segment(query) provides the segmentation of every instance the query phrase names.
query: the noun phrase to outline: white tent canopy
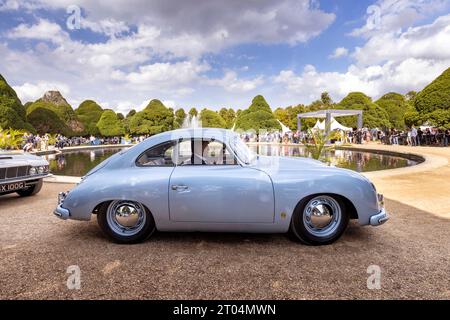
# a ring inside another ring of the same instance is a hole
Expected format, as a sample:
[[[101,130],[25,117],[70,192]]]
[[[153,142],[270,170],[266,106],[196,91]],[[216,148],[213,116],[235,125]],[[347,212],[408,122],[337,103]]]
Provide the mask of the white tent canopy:
[[[339,129],[340,130],[347,131],[351,131],[352,129],[353,128],[346,127],[341,124],[333,117],[331,119],[330,125],[330,129],[331,131]],[[325,120],[321,122],[320,120],[317,120],[316,124],[314,125],[313,129],[325,130]]]
[[[280,121],[278,119],[278,121],[282,128],[282,133],[283,135],[288,132],[291,132],[291,130]]]

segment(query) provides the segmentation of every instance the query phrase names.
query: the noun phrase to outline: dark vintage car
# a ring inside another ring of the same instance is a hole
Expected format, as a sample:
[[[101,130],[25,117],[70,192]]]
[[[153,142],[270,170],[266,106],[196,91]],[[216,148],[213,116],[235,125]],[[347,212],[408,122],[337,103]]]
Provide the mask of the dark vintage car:
[[[21,196],[30,196],[39,192],[43,183],[43,179],[49,176],[49,163],[40,157],[29,154],[15,153],[8,153],[0,151],[0,195],[3,195],[16,192]]]

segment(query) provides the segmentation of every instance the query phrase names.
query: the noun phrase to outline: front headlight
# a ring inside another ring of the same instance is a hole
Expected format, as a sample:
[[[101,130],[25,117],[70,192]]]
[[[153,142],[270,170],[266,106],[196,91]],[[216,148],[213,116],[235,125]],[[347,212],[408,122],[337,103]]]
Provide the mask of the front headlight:
[[[42,166],[39,166],[37,170],[38,174],[44,174],[45,170],[46,169]]]
[[[36,173],[37,172],[35,167],[31,167],[29,170],[29,175],[35,175]]]
[[[69,192],[60,192],[58,195],[58,205],[61,205],[63,203]]]
[[[383,194],[379,194],[378,192],[377,197],[379,209],[383,209],[384,207],[384,198]]]

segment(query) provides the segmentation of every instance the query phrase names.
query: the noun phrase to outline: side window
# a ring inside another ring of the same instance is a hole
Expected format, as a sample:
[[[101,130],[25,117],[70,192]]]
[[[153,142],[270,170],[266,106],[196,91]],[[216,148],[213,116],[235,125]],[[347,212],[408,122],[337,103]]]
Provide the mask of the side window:
[[[191,145],[191,140],[189,139],[176,143],[172,157],[176,165],[183,165],[190,164],[192,154]]]
[[[174,154],[174,148],[177,142],[171,141],[169,142],[163,143],[153,147],[144,152],[137,160],[136,162],[138,166],[173,166],[174,164],[173,158]]]
[[[178,161],[176,165],[233,165],[238,164],[234,156],[228,149],[225,144],[219,141],[207,139],[193,139],[189,148],[187,145],[183,148],[185,151],[179,159],[183,161]]]

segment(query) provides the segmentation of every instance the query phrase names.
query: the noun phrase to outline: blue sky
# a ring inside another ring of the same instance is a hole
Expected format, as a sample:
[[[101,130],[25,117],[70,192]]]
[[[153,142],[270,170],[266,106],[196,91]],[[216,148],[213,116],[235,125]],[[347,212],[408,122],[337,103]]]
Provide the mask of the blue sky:
[[[132,108],[141,109],[153,98],[159,98],[172,107],[190,107],[218,109],[222,107],[246,108],[254,95],[263,94],[273,108],[310,102],[319,97],[321,92],[328,91],[336,102],[352,91],[362,91],[376,99],[388,91],[406,92],[420,89],[450,66],[450,3],[445,0],[326,0],[290,0],[278,1],[260,0],[238,1],[201,0],[167,1],[130,0],[126,1],[50,0],[0,0],[0,71],[16,90],[23,102],[38,99],[46,90],[60,90],[75,109],[84,99],[94,99],[104,107],[126,112]]]

